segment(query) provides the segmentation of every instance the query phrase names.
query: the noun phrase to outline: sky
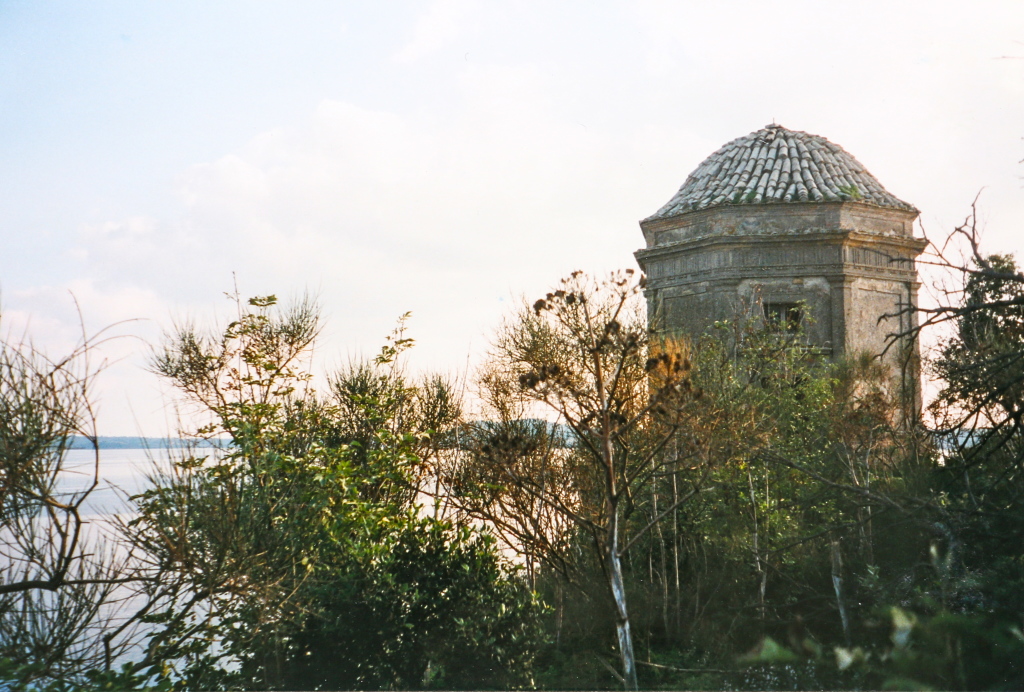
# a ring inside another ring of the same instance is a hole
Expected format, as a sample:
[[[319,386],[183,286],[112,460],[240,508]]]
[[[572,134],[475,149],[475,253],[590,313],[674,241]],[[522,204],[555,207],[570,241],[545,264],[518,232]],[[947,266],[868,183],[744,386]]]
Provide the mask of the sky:
[[[327,369],[376,352],[400,315],[411,310],[408,335],[416,340],[409,367],[463,375],[486,355],[489,337],[522,297],[536,298],[574,269],[597,273],[636,265],[631,254],[644,244],[638,222],[666,202],[701,161],[723,144],[773,122],[826,137],[856,156],[890,192],[921,209],[921,231],[938,239],[963,220],[977,195],[986,250],[1022,253],[1024,244],[1024,4],[1018,0],[963,2],[572,1],[400,0],[373,2],[295,0],[150,3],[0,0],[0,331],[30,339],[53,356],[67,352],[85,332],[110,335],[94,356],[107,366],[93,384],[101,435],[162,435],[176,426],[173,393],[146,368],[151,350],[174,325],[190,320],[211,326],[231,313],[225,293],[319,296],[327,322],[316,358]]]

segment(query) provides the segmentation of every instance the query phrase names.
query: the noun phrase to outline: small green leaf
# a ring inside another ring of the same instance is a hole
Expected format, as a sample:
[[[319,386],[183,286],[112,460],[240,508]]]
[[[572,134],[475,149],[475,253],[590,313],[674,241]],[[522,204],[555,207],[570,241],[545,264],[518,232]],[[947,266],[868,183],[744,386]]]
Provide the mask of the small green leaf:
[[[909,644],[910,636],[913,629],[917,622],[916,618],[912,613],[908,613],[897,607],[892,607],[891,612],[893,627],[891,639],[895,646],[899,648],[903,648]]]
[[[770,637],[765,636],[757,646],[749,652],[738,658],[738,663],[750,665],[768,663],[789,663],[798,660],[798,656],[792,651],[778,643]]]
[[[867,656],[861,647],[857,647],[852,649],[837,646],[834,649],[836,660],[836,665],[840,671],[845,671],[856,663],[861,663],[867,660]]]

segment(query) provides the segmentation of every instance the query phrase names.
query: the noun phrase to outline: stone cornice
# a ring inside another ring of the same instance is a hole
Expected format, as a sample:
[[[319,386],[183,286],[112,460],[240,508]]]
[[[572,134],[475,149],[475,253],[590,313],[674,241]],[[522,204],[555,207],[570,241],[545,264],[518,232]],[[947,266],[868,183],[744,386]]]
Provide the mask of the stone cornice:
[[[786,203],[767,203],[755,206],[745,205],[726,205],[686,211],[669,217],[657,218],[653,217],[642,220],[638,223],[644,231],[652,230],[656,231],[677,227],[691,221],[705,220],[723,214],[748,215],[764,215],[768,213],[781,213],[792,214],[808,211],[848,210],[861,213],[893,215],[915,220],[920,213],[915,210],[907,210],[885,207],[863,201],[849,201]]]
[[[911,237],[902,237],[857,230],[829,229],[806,229],[784,233],[765,233],[738,235],[710,235],[642,249],[635,252],[634,256],[640,261],[711,249],[721,246],[738,247],[771,246],[790,246],[798,244],[830,244],[883,246],[889,248],[907,250],[913,253],[913,257],[918,256],[928,244],[927,240]]]

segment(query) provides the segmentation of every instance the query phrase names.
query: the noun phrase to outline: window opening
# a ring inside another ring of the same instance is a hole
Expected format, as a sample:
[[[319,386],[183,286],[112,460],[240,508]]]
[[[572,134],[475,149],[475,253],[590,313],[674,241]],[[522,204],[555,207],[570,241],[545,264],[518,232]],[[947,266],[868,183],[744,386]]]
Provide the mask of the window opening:
[[[799,331],[803,315],[802,306],[798,303],[763,303],[765,325],[771,330],[793,333]]]

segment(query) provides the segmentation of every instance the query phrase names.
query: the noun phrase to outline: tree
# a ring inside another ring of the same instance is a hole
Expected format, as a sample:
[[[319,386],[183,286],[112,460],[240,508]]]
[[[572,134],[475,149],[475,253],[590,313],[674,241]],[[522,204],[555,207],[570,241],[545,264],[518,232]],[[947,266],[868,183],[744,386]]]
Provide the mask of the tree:
[[[942,345],[934,369],[946,384],[939,396],[940,405],[956,403],[956,412],[963,416],[958,425],[969,419],[975,425],[1006,429],[1007,434],[1014,434],[1019,427],[1024,410],[1024,277],[1009,254],[974,258],[967,274],[961,302],[949,316],[955,332]]]
[[[947,429],[985,427],[1009,436],[1018,434],[1024,414],[1024,276],[1010,255],[982,255],[975,210],[972,206],[972,213],[951,235],[943,247],[935,251],[935,264],[953,274],[958,279],[952,288],[941,288],[945,301],[937,307],[920,309],[924,317],[918,330],[943,326],[952,327],[952,333],[941,344],[933,370],[945,383],[932,412],[940,416],[940,424]],[[956,257],[950,246],[960,246],[960,258]]]
[[[989,637],[995,637],[999,629],[1019,622],[1021,604],[1019,595],[1024,585],[1024,565],[1019,548],[1024,538],[1024,277],[1011,255],[981,255],[973,225],[957,230],[968,240],[971,251],[971,263],[963,268],[963,291],[945,315],[953,331],[941,344],[932,367],[944,383],[931,408],[943,450],[943,465],[936,471],[934,513],[944,528],[941,592],[943,606],[984,616],[985,621],[970,623]],[[1020,666],[1003,666],[996,671],[974,671],[981,680],[997,672],[1019,686],[1024,675]]]
[[[135,578],[128,565],[128,556],[116,551],[89,521],[87,504],[100,482],[100,456],[89,389],[95,372],[88,359],[100,340],[83,337],[78,346],[63,358],[51,359],[24,341],[0,339],[0,687],[49,684],[84,685],[91,675],[109,668],[114,660],[131,645],[131,633],[111,612],[123,595],[118,586]],[[84,436],[91,444],[92,461],[88,469],[70,468],[67,453],[76,435]]]
[[[615,620],[623,683],[630,690],[638,687],[622,560],[636,541],[697,493],[706,466],[698,447],[676,436],[683,418],[702,394],[690,384],[690,362],[681,346],[653,339],[640,304],[642,284],[628,269],[599,282],[576,271],[554,291],[519,312],[496,337],[491,357],[480,378],[482,397],[498,420],[478,430],[468,464],[452,488],[452,495],[463,500],[466,510],[499,526],[520,541],[527,554],[565,571],[569,562],[562,549],[573,543],[567,529],[584,534],[603,572]],[[685,491],[641,526],[629,528],[629,520],[647,498],[641,491],[652,479],[677,476]],[[546,415],[570,431],[568,444],[557,444],[547,425],[523,425],[523,418]],[[534,511],[532,521],[524,511]]]
[[[453,419],[450,395],[442,402],[404,382],[393,361],[409,341],[397,334],[372,366],[356,366],[330,379],[331,396],[316,394],[306,360],[319,330],[319,311],[309,299],[282,310],[271,295],[239,304],[238,317],[218,336],[180,327],[156,358],[155,369],[176,384],[209,418],[196,434],[219,443],[219,451],[195,449],[153,479],[152,487],[134,499],[140,513],[123,527],[128,540],[145,550],[153,575],[140,616],[157,625],[140,666],[175,665],[179,683],[186,688],[242,687],[263,689],[517,685],[529,682],[538,604],[485,538],[422,515],[416,501],[419,456],[434,431],[424,427]],[[482,667],[474,668],[461,658],[471,651]],[[458,650],[439,644],[446,637],[463,644]]]
[[[314,595],[318,616],[306,618],[292,635],[295,667],[287,681],[291,688],[312,689],[511,689],[534,686],[531,661],[541,635],[538,603],[522,582],[512,577],[495,552],[492,538],[468,527],[454,528],[447,522],[428,520],[405,521],[361,544],[358,553],[350,556],[347,578],[322,581]]]
[[[1018,547],[1024,538],[1024,321],[1024,275],[1012,256],[983,254],[977,224],[977,213],[974,205],[969,216],[935,252],[935,263],[954,276],[953,284],[940,294],[944,300],[935,308],[924,310],[923,327],[944,327],[947,331],[931,364],[933,373],[941,379],[942,387],[930,408],[943,461],[934,476],[934,496],[928,507],[944,535],[941,542],[950,568],[944,578],[944,594],[954,600],[978,598],[978,590],[985,595],[989,612],[1011,622],[1019,617],[1019,590],[1024,583],[1024,568]]]
[[[942,387],[928,410],[936,428],[925,435],[910,425],[890,426],[885,410],[892,408],[860,386],[836,393],[857,404],[840,406],[834,450],[849,468],[845,478],[823,472],[793,458],[780,460],[836,493],[836,499],[856,511],[846,513],[854,528],[868,532],[868,560],[855,583],[857,607],[853,639],[859,646],[837,646],[832,670],[859,677],[858,685],[913,689],[1016,689],[1024,679],[1024,639],[1020,632],[1020,594],[1024,579],[1020,548],[1024,534],[1022,414],[1024,375],[1024,277],[1011,256],[982,254],[973,212],[941,248],[934,246],[933,262],[956,277],[952,286],[940,286],[940,305],[920,310],[921,324],[894,338],[918,338],[922,329],[946,329],[929,365]],[[798,659],[799,641],[789,650],[772,642],[777,650],[765,658],[789,664]],[[900,529],[900,542],[885,552],[877,549],[894,527]],[[821,646],[808,647],[818,666],[830,666]],[[960,260],[954,257],[958,246],[963,250]]]
[[[736,650],[765,635],[788,637],[806,628],[849,635],[856,600],[856,576],[870,560],[874,542],[872,523],[881,519],[846,489],[883,488],[893,469],[891,417],[895,410],[880,367],[870,361],[833,365],[806,344],[800,331],[766,330],[760,320],[741,320],[720,322],[692,348],[694,386],[703,392],[700,406],[693,409],[682,426],[689,436],[701,438],[712,470],[703,491],[672,518],[672,532],[678,539],[683,556],[676,609],[695,614],[674,639],[678,643],[699,642],[701,655],[730,662]]]
[[[431,470],[444,449],[452,444],[452,438],[462,421],[462,403],[452,382],[440,375],[427,375],[416,381],[405,372],[403,355],[415,342],[404,334],[409,313],[402,316],[379,354],[372,360],[356,360],[329,376],[329,398],[335,414],[322,419],[324,442],[330,446],[347,445],[357,465],[365,464],[368,456],[378,449],[382,439],[403,440],[413,457],[408,484],[402,489],[404,496],[399,502],[407,505],[413,503],[419,494],[430,490],[425,486],[433,481]]]

